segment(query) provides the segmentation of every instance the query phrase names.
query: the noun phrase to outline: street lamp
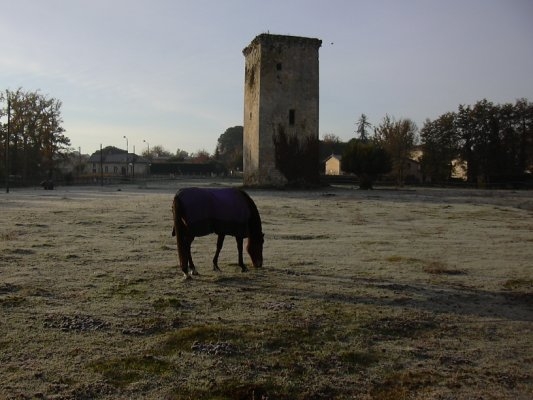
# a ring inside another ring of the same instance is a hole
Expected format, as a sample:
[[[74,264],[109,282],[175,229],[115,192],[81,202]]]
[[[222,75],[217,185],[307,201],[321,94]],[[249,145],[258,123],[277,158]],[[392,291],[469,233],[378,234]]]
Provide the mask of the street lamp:
[[[150,153],[150,147],[149,142],[148,142],[145,140],[142,141],[147,144],[147,154],[149,157]]]

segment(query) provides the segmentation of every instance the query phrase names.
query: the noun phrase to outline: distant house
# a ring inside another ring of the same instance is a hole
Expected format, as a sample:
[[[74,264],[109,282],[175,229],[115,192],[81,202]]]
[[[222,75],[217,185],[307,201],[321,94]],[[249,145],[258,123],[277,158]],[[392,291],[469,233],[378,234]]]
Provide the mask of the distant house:
[[[341,165],[341,161],[342,157],[341,155],[331,154],[325,161],[325,174],[328,175],[340,175],[342,174]]]
[[[420,162],[423,157],[424,153],[423,146],[419,145],[417,146],[416,146],[412,149],[408,158],[415,161]]]
[[[405,171],[404,175],[407,183],[419,183],[423,181],[423,178],[421,170],[421,165],[419,161],[409,158],[405,160]]]
[[[90,156],[88,162],[94,175],[98,175],[102,174],[106,176],[110,176],[115,177],[119,176],[126,177],[145,176],[149,175],[150,169],[150,161],[142,156],[139,156],[133,153],[119,153],[105,154],[101,157],[100,152],[96,152]]]
[[[393,169],[387,174],[383,175],[383,179],[386,181],[393,181],[399,184],[412,184],[424,182],[424,178],[422,174],[421,168],[421,164],[419,161],[409,158],[404,158],[401,167],[401,173],[399,170],[399,166],[393,166]],[[401,178],[397,177],[400,172],[401,174]]]
[[[465,161],[459,158],[458,158],[451,160],[451,165],[452,169],[451,174],[451,178],[460,180],[465,181],[467,180],[467,161]]]

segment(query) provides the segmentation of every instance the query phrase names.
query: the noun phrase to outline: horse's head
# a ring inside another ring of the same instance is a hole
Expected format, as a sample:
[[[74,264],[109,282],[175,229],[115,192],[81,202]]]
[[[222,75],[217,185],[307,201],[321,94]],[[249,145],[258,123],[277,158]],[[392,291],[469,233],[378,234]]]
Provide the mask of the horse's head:
[[[261,267],[263,263],[263,251],[264,235],[261,231],[258,235],[254,235],[249,237],[247,244],[247,251],[251,258],[254,267]]]

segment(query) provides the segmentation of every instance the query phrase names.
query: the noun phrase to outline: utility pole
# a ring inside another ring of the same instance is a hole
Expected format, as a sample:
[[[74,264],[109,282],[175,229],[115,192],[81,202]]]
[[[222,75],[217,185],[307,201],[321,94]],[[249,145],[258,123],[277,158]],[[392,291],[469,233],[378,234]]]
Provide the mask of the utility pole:
[[[103,159],[102,144],[100,144],[100,166],[101,184],[102,188],[104,184],[104,180],[103,163]]]
[[[126,141],[126,166],[125,175],[127,180],[129,174],[128,171],[129,168],[128,163],[128,155],[129,149],[128,142],[128,138],[124,135],[123,137]]]
[[[82,183],[81,182],[81,177],[82,173],[81,168],[82,163],[81,162],[81,147],[79,147],[78,150],[78,184]]]
[[[10,118],[11,108],[10,99],[10,95],[8,91],[6,91],[7,99],[7,114],[8,118],[7,123],[6,142],[5,149],[5,170],[6,176],[5,180],[6,186],[6,193],[9,193],[10,188],[9,187],[9,177],[10,173],[9,168],[9,152],[10,130]]]
[[[136,158],[135,151],[135,144],[133,147],[132,164],[132,182],[134,181],[135,175],[135,156]]]

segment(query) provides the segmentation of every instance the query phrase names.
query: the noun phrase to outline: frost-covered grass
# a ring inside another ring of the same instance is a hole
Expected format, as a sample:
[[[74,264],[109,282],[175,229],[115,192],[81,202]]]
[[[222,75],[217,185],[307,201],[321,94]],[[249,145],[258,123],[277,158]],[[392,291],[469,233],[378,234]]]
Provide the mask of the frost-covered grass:
[[[18,190],[0,196],[0,398],[99,399],[133,398],[146,399],[389,399],[470,398],[527,399],[533,397],[533,192],[432,190],[428,189],[362,191],[336,188],[311,191],[285,191],[249,190],[261,213],[265,236],[264,267],[242,274],[238,268],[235,242],[228,237],[219,260],[222,273],[212,271],[211,261],[216,243],[215,236],[195,239],[192,254],[201,276],[184,282],[177,268],[176,244],[171,236],[171,202],[175,189],[190,182],[179,182],[172,187],[68,189],[52,191]]]

